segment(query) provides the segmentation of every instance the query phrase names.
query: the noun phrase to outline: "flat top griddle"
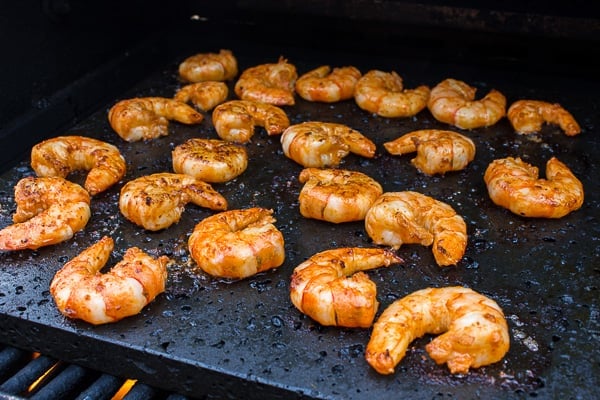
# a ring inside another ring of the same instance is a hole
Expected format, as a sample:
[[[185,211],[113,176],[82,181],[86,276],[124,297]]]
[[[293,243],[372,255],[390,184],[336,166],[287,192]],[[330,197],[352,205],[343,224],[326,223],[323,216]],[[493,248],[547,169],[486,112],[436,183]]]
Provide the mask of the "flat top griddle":
[[[568,138],[555,126],[546,125],[538,136],[518,136],[505,118],[492,127],[463,131],[439,122],[426,110],[411,118],[394,119],[377,117],[359,109],[353,100],[332,104],[309,103],[298,97],[296,106],[284,107],[292,123],[314,120],[343,123],[363,133],[378,145],[374,160],[349,155],[339,167],[365,172],[380,182],[386,191],[415,190],[451,204],[467,223],[469,238],[466,255],[456,267],[438,268],[428,247],[406,244],[397,251],[405,263],[368,272],[377,285],[381,311],[394,300],[421,288],[464,285],[492,298],[503,308],[510,327],[511,349],[500,363],[452,376],[445,365],[437,367],[423,349],[432,336],[416,339],[392,376],[379,376],[363,359],[371,330],[323,327],[297,311],[289,300],[289,280],[294,267],[317,251],[344,246],[373,246],[361,222],[336,224],[301,218],[297,199],[301,186],[297,179],[302,167],[283,156],[278,136],[268,137],[261,127],[246,146],[250,159],[247,172],[230,182],[212,185],[228,199],[230,209],[258,206],[272,209],[285,238],[286,260],[281,267],[234,283],[216,279],[196,270],[187,250],[187,239],[196,223],[215,212],[189,204],[179,223],[159,232],[149,232],[125,220],[117,208],[119,190],[126,181],[155,172],[171,171],[171,149],[191,137],[217,138],[209,113],[198,127],[171,123],[168,136],[148,142],[126,143],[114,133],[107,122],[107,111],[116,101],[137,96],[172,96],[182,84],[177,75],[177,64],[193,52],[182,53],[79,123],[61,133],[94,137],[116,144],[127,160],[128,172],[122,182],[92,199],[92,217],[85,229],[66,242],[34,251],[0,253],[0,340],[14,346],[31,348],[75,363],[128,376],[197,398],[214,395],[251,398],[429,398],[437,396],[464,398],[526,397],[524,396],[590,398],[600,395],[599,309],[600,237],[598,184],[600,142],[595,131],[599,123],[598,83],[545,71],[524,72],[422,61],[394,54],[370,59],[349,53],[295,48],[247,47],[238,41],[220,45],[234,51],[241,69],[285,57],[302,73],[320,65],[355,65],[364,73],[370,69],[395,70],[404,78],[406,87],[436,84],[449,76],[476,85],[480,97],[493,87],[505,93],[509,103],[524,97],[562,103],[579,121],[584,133]],[[57,310],[48,289],[53,275],[64,263],[104,235],[111,235],[117,243],[110,266],[131,246],[137,246],[154,255],[167,254],[172,260],[166,292],[135,316],[102,327],[65,319]],[[547,160],[554,155],[569,166],[584,184],[586,199],[581,209],[559,220],[521,218],[491,203],[482,176],[492,159],[518,155],[543,170]],[[397,157],[387,154],[382,144],[414,129],[452,129],[473,138],[477,147],[477,157],[465,170],[432,177],[420,173],[409,162],[414,155]],[[13,187],[23,176],[34,175],[26,158],[0,176],[0,226],[9,226],[14,208]],[[74,173],[71,179],[82,182],[83,174]],[[196,51],[218,51],[218,47]]]

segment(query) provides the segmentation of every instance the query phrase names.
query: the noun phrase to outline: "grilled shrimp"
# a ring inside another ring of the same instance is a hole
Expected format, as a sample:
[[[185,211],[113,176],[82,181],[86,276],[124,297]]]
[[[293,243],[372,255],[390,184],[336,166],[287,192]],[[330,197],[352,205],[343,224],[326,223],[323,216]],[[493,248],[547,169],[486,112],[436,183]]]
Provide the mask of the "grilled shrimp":
[[[539,174],[538,168],[527,163],[518,158],[507,157],[503,159],[498,159],[491,162],[484,175],[484,180],[490,197],[494,203],[508,209],[518,215],[526,217],[555,218],[560,218],[581,207],[584,200],[584,192],[583,185],[566,165],[553,156],[546,164],[546,179],[538,178]]]
[[[168,257],[164,256],[154,258],[136,247],[129,248],[121,259],[107,274],[99,272],[107,262],[114,245],[112,238],[106,236],[66,263],[55,275],[50,286],[50,291],[60,312],[68,318],[80,319],[95,325],[115,322],[129,316],[136,315],[149,303],[165,290]]]
[[[323,65],[304,74],[298,78],[295,84],[296,92],[304,99],[309,101],[331,103],[353,98],[355,86],[358,80],[361,76],[361,72],[353,66],[349,66],[331,69],[329,65]]]
[[[279,106],[295,104],[294,93],[294,88],[295,82],[298,77],[296,67],[285,59],[281,57],[277,63],[268,63],[255,66],[244,70],[235,85],[234,90],[237,96],[241,99],[261,102]]]
[[[384,117],[406,117],[415,115],[425,108],[430,94],[430,90],[428,86],[422,85],[414,89],[404,89],[402,78],[395,72],[386,72],[378,70],[371,70],[361,77],[356,84],[354,95],[355,101],[361,109],[377,114]]]
[[[437,120],[457,127],[463,129],[470,129],[491,126],[505,116],[506,108],[506,99],[504,95],[493,88],[486,96],[479,100],[475,100],[476,87],[475,88],[462,81],[454,79],[446,79],[438,84],[432,89],[427,106],[432,114]]]
[[[177,91],[174,96],[174,100],[186,103],[190,102],[197,108],[203,111],[207,111],[211,110],[218,105],[226,101],[229,93],[227,85],[222,82],[208,81],[195,83],[184,86]]]
[[[232,100],[218,106],[213,110],[212,119],[216,132],[222,139],[238,143],[244,143],[249,141],[254,134],[255,126],[263,126],[268,135],[276,135],[282,133],[290,124],[289,120],[285,112],[280,108],[276,106],[256,101],[242,100]]]
[[[172,160],[173,168],[176,173],[185,174],[206,182],[215,183],[219,183],[228,181],[240,175],[246,170],[248,163],[248,156],[245,148],[241,146],[225,141],[216,139],[209,139],[193,138],[177,146],[172,152]]]
[[[466,225],[462,217],[458,215],[451,206],[428,196],[415,192],[406,191],[402,192],[386,192],[379,197],[368,211],[365,218],[365,229],[375,244],[388,245],[396,249],[403,244],[417,243],[426,246],[433,244],[433,254],[438,266],[445,266],[454,265],[462,259],[466,248],[467,240]]]
[[[502,310],[495,301],[468,288],[460,287],[444,287],[442,288],[427,288],[412,293],[394,302],[386,308],[373,326],[371,337],[366,349],[365,357],[368,363],[380,374],[392,374],[395,367],[405,355],[409,345],[413,340],[428,334],[441,334],[426,345],[426,349],[432,359],[438,364],[447,363],[452,374],[466,374],[470,369],[499,362],[509,350],[510,340],[507,323]]]
[[[216,81],[225,81],[233,79],[238,74],[238,67],[237,60],[230,50],[221,49],[218,53],[201,53],[193,55],[185,59],[179,66],[179,75],[185,80],[191,82]]]
[[[144,140],[149,140],[168,135],[168,120],[174,119],[179,122],[187,124],[199,124],[203,119],[203,115],[185,103],[173,99],[158,97],[145,97],[122,100],[118,102],[109,110],[108,117],[110,125],[120,137],[129,142]]]
[[[412,164],[418,169],[423,172],[430,175],[439,174],[443,174],[449,171],[455,171],[464,169],[475,157],[476,147],[471,139],[456,132],[444,130],[418,130],[406,134],[392,141],[384,143],[385,148],[391,155],[401,155],[417,151],[417,156],[411,160]]]
[[[367,211],[373,203],[383,192],[381,185],[366,174],[356,171],[337,169],[328,169],[306,168],[300,172],[299,181],[304,184],[299,196],[300,213],[305,217],[336,223],[364,220]]]
[[[559,125],[566,135],[571,136],[578,135],[581,131],[580,126],[571,114],[559,104],[535,100],[518,100],[509,107],[507,114],[508,119],[517,133],[524,134],[536,133],[540,131],[544,122]]]
[[[72,238],[74,234],[85,227],[91,215],[90,206],[90,195],[84,188],[77,184],[60,177],[27,177],[20,180],[15,187],[15,201],[17,205],[16,212],[12,215],[14,224],[0,230],[0,250],[12,250],[35,249],[45,246],[56,244]]]
[[[283,132],[281,139],[283,151],[286,156],[305,167],[334,167],[340,164],[341,160],[351,152],[364,157],[371,158],[375,156],[376,145],[370,140],[359,132],[343,124],[310,121],[292,125]]]
[[[185,174],[163,173],[157,173],[140,177],[128,182],[122,187],[119,200],[119,208],[123,215],[132,222],[148,230],[155,231],[166,228],[173,224],[178,222],[187,203],[191,202],[199,206],[208,208],[212,210],[224,210],[228,207],[226,199],[212,188],[210,184]]]
[[[291,277],[290,298],[297,309],[321,324],[326,326],[357,327],[367,328],[371,326],[379,304],[376,298],[376,286],[363,271],[399,263],[404,261],[396,255],[392,251],[378,248],[366,248],[350,247],[327,250],[314,255],[296,267]]]
[[[205,272],[213,276],[231,279],[242,279],[279,266],[283,263],[285,258],[284,239],[282,234],[273,223],[277,220],[272,216],[273,210],[255,207],[246,209],[225,211],[206,218],[196,225],[188,241],[188,246],[192,257],[200,268]]]
[[[65,178],[72,172],[76,170],[89,170],[84,186],[91,195],[95,195],[107,189],[116,183],[126,174],[126,163],[118,148],[111,144],[96,139],[80,136],[60,136],[40,142],[33,147],[31,153],[31,166],[38,176],[42,177],[55,176]]]

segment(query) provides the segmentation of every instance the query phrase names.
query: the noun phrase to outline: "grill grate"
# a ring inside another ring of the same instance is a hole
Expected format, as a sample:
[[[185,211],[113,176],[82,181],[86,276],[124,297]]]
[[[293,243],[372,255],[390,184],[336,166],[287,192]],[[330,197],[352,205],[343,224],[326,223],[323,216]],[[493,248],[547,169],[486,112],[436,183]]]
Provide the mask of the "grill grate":
[[[132,400],[185,400],[189,398],[175,393],[169,393],[136,381],[125,394],[119,395],[127,379],[106,374],[73,364],[69,364],[53,358],[8,346],[0,346],[0,399],[13,400],[27,399],[38,400],[63,400],[67,399],[86,400],[109,400],[113,399]]]

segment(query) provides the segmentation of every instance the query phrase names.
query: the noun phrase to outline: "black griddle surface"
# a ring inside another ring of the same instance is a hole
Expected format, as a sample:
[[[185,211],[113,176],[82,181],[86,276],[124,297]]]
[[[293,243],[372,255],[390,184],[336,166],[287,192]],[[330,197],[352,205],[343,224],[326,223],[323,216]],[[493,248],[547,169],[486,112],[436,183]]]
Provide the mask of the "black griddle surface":
[[[406,244],[397,251],[406,263],[368,272],[378,286],[379,314],[391,302],[418,289],[462,284],[494,299],[503,308],[509,324],[512,348],[501,362],[470,371],[468,375],[452,376],[445,365],[437,366],[423,350],[431,335],[415,341],[393,375],[380,376],[363,360],[370,330],[323,327],[297,311],[289,300],[290,277],[294,267],[317,251],[344,246],[372,246],[362,222],[337,224],[305,219],[299,214],[297,197],[301,188],[297,178],[302,167],[283,156],[278,136],[270,137],[259,127],[247,148],[250,160],[247,172],[231,182],[212,185],[228,199],[230,209],[258,206],[272,209],[286,241],[286,261],[280,268],[237,282],[218,280],[196,270],[187,250],[187,239],[195,224],[214,212],[189,204],[180,222],[161,232],[147,232],[124,219],[117,208],[119,190],[126,181],[155,172],[171,171],[171,149],[191,137],[217,138],[209,113],[198,127],[171,123],[169,136],[146,142],[126,143],[111,130],[107,120],[108,109],[119,100],[139,96],[172,96],[182,84],[176,75],[179,62],[195,52],[218,51],[218,47],[207,49],[202,46],[179,56],[64,133],[98,138],[117,145],[129,164],[126,177],[114,187],[92,199],[92,220],[70,241],[37,250],[0,253],[0,341],[117,374],[122,374],[194,397],[288,398],[293,397],[355,399],[378,398],[496,398],[501,397],[586,398],[599,397],[600,353],[598,349],[599,319],[600,234],[598,185],[600,142],[596,132],[599,122],[598,84],[569,75],[545,74],[543,70],[530,73],[424,61],[392,55],[367,58],[361,55],[294,48],[247,47],[235,42],[220,45],[234,51],[241,70],[260,63],[276,62],[280,54],[296,65],[300,74],[322,64],[358,66],[364,74],[370,69],[395,70],[404,78],[405,86],[433,85],[450,76],[478,87],[479,97],[494,87],[505,94],[509,103],[525,97],[560,103],[579,120],[584,133],[568,138],[555,126],[546,125],[538,136],[517,136],[505,118],[492,127],[465,131],[437,122],[426,109],[413,118],[392,119],[377,117],[359,109],[352,100],[333,104],[308,103],[297,96],[297,105],[284,108],[292,123],[314,120],[343,123],[365,134],[377,144],[377,156],[370,160],[350,154],[339,167],[363,171],[379,181],[386,191],[415,190],[451,204],[467,222],[469,241],[465,257],[456,267],[438,268],[428,247]],[[53,275],[64,263],[104,235],[111,235],[116,241],[112,264],[131,246],[137,246],[156,256],[165,254],[172,258],[166,292],[135,316],[102,327],[65,319],[57,310],[48,289]],[[493,159],[516,155],[544,170],[545,162],[554,155],[569,166],[584,184],[586,199],[581,209],[559,220],[524,219],[494,205],[488,197],[482,174]],[[414,129],[452,129],[473,138],[477,147],[477,157],[465,170],[432,177],[419,173],[409,162],[414,155],[398,157],[387,155],[382,144]],[[26,159],[0,176],[0,226],[9,226],[15,207],[12,188],[18,180],[33,173]],[[82,182],[84,174],[74,174],[71,179]]]

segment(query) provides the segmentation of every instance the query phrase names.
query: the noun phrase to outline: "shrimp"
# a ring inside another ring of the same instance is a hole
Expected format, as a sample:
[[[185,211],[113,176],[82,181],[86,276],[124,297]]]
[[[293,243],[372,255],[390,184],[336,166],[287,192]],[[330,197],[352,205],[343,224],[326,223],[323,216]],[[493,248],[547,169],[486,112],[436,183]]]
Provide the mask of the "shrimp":
[[[336,223],[364,220],[367,211],[373,203],[383,192],[381,185],[371,177],[360,172],[338,169],[328,169],[306,168],[300,172],[299,181],[304,184],[299,196],[300,213],[305,217]]]
[[[417,156],[411,161],[414,166],[421,171],[429,175],[439,174],[443,174],[449,171],[456,171],[464,169],[475,157],[476,147],[471,139],[456,132],[444,130],[418,130],[406,134],[392,141],[384,143],[385,148],[391,155],[401,155],[417,151]]]
[[[241,99],[261,102],[279,106],[295,104],[294,93],[294,86],[298,76],[295,66],[282,57],[281,56],[277,63],[268,63],[255,66],[244,70],[235,85],[234,90],[237,96]]]
[[[365,218],[366,231],[375,244],[388,245],[396,249],[403,244],[417,243],[426,246],[433,244],[433,254],[438,266],[445,266],[454,265],[462,259],[466,248],[467,240],[466,225],[462,217],[449,205],[433,198],[416,192],[405,191],[403,192],[386,192],[379,197],[368,211]]]
[[[403,262],[402,259],[389,250],[377,248],[369,248],[350,247],[327,250],[316,254],[296,267],[291,277],[290,294],[291,301],[298,310],[325,326],[356,327],[366,328],[371,326],[379,304],[376,298],[376,285],[363,271]]]
[[[545,218],[560,218],[581,207],[584,200],[584,190],[581,182],[564,163],[553,157],[546,164],[546,179],[540,179],[538,168],[527,163],[518,158],[509,157],[492,161],[485,171],[484,178],[490,197],[495,204],[508,209],[515,214],[526,217]]]
[[[351,152],[364,157],[371,158],[375,156],[376,145],[370,140],[359,132],[343,124],[311,121],[289,126],[282,134],[281,141],[284,155],[305,167],[334,167],[339,165],[342,159]]]
[[[329,65],[324,65],[310,71],[301,76],[297,80],[295,84],[296,92],[304,99],[309,101],[331,103],[353,98],[355,86],[358,80],[361,76],[361,72],[353,66],[349,66],[331,69]]]
[[[495,301],[468,288],[454,286],[440,288],[428,288],[416,291],[394,302],[387,307],[375,323],[365,353],[366,361],[380,374],[393,374],[395,367],[405,355],[409,344],[414,340],[427,334],[441,334],[426,345],[426,349],[431,358],[438,364],[447,363],[452,374],[466,374],[470,369],[499,362],[509,350],[510,340],[507,323],[502,310]]]
[[[264,127],[268,135],[277,135],[282,133],[290,124],[289,120],[285,112],[280,108],[276,106],[256,101],[242,100],[233,100],[222,104],[215,108],[212,114],[212,119],[216,132],[222,139],[238,143],[246,143],[252,138],[256,125]]]
[[[111,144],[96,139],[80,136],[60,136],[40,142],[33,147],[31,153],[31,166],[38,176],[42,177],[55,176],[65,178],[72,172],[76,170],[89,170],[84,185],[85,189],[93,196],[107,189],[116,183],[126,174],[126,163],[118,148]]]
[[[264,271],[278,267],[285,261],[284,235],[272,224],[277,220],[272,216],[273,210],[255,207],[246,209],[225,211],[206,218],[196,225],[188,241],[188,246],[192,257],[201,269],[212,276],[231,279],[243,279]]]
[[[184,86],[177,91],[174,96],[174,100],[185,103],[192,102],[193,105],[202,111],[208,111],[227,100],[229,90],[226,84],[221,82],[208,81],[210,82],[200,82],[191,84]]]
[[[454,79],[446,79],[438,84],[432,89],[427,106],[432,114],[438,121],[453,125],[462,129],[470,129],[491,126],[505,116],[506,104],[506,97],[501,93],[493,88],[486,96],[479,100],[475,100],[476,88],[470,86],[466,83],[462,81]]]
[[[219,183],[226,182],[240,175],[246,170],[248,163],[248,157],[246,149],[243,147],[226,141],[215,139],[207,139],[193,138],[177,146],[172,152],[172,160],[173,168],[176,173],[185,174],[209,183]]]
[[[227,210],[227,200],[217,192],[207,183],[188,175],[171,173],[157,173],[140,177],[126,183],[120,191],[119,207],[122,214],[130,221],[148,230],[157,231],[166,228],[179,221],[187,203],[191,202],[199,206],[208,208],[212,210]]]
[[[136,315],[148,304],[164,291],[167,278],[167,264],[169,260],[167,256],[154,258],[136,247],[129,248],[119,262],[106,273],[99,272],[107,262],[115,244],[112,238],[105,236],[66,263],[55,275],[50,285],[50,291],[60,312],[68,318],[80,319],[95,325],[115,322],[129,316]]]
[[[384,117],[407,117],[415,115],[425,108],[430,94],[430,88],[424,84],[414,89],[404,89],[402,78],[395,72],[386,72],[378,70],[371,70],[361,77],[356,84],[354,95],[355,101],[360,108]]]
[[[115,104],[109,111],[108,116],[109,122],[114,131],[122,138],[129,142],[144,140],[149,140],[168,135],[168,120],[173,119],[179,122],[187,124],[199,124],[203,119],[203,115],[198,112],[188,105],[182,102],[168,98],[156,97],[145,97],[122,100]]]
[[[179,66],[179,71],[180,77],[189,82],[218,81],[225,81],[233,79],[238,73],[238,66],[237,59],[230,50],[222,49],[217,53],[201,53],[193,55],[185,59]]]
[[[6,227],[0,231],[0,250],[13,250],[36,249],[40,247],[56,244],[68,240],[85,227],[91,216],[90,205],[90,195],[84,188],[77,184],[60,177],[27,177],[20,180],[15,187],[15,201],[17,205],[16,212],[12,215],[14,224]]]
[[[521,134],[527,134],[539,132],[544,122],[559,125],[566,135],[571,136],[578,135],[581,131],[580,126],[571,114],[559,104],[553,104],[548,102],[535,100],[518,100],[509,107],[507,114],[508,119],[516,131]]]

